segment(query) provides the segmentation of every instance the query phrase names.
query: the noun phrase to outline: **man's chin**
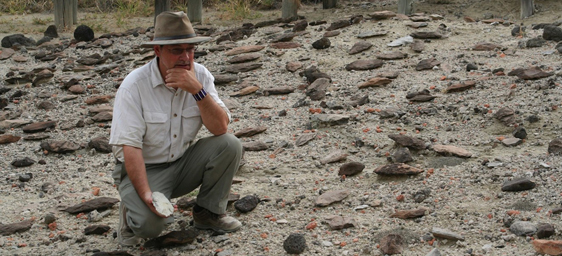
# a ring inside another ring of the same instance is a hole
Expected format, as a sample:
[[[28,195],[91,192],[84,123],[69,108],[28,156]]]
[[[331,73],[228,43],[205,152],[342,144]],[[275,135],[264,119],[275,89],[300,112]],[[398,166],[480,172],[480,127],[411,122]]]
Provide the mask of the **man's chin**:
[[[188,65],[175,65],[174,68],[178,68],[183,69],[190,70],[191,67]]]

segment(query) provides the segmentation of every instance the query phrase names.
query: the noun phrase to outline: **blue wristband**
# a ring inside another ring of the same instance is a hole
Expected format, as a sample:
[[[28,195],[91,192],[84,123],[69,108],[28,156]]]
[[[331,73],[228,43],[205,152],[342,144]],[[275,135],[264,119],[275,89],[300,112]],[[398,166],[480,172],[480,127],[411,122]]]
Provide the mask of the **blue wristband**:
[[[194,97],[196,101],[200,101],[204,98],[206,97],[207,93],[203,88],[199,91],[199,92],[193,95],[193,97]]]

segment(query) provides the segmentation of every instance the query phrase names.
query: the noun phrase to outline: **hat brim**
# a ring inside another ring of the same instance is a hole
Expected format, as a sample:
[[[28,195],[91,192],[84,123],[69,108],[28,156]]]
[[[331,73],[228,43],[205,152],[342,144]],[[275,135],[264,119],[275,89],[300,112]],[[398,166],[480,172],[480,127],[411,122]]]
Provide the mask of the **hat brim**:
[[[181,39],[169,40],[160,40],[145,42],[140,46],[150,48],[156,45],[164,45],[185,44],[196,44],[204,42],[211,40],[211,37],[197,36],[197,37]]]

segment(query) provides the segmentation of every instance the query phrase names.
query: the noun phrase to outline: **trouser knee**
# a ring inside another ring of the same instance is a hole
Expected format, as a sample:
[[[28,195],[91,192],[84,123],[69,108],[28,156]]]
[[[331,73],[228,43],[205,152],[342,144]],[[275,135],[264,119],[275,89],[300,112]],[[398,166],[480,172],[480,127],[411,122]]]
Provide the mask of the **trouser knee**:
[[[149,214],[153,216],[143,218],[133,225],[130,225],[131,230],[132,229],[136,236],[143,238],[154,238],[158,236],[165,228],[165,219],[157,216],[153,214]]]

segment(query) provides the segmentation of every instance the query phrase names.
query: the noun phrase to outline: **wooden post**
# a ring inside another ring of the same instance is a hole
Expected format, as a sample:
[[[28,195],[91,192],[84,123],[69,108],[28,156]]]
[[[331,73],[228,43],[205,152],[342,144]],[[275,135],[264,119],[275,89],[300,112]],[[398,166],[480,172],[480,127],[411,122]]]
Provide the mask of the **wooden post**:
[[[534,11],[534,0],[521,0],[521,19],[523,19],[533,15]]]
[[[77,16],[76,12],[77,8],[74,7],[74,3],[77,0],[54,0],[55,10],[55,24],[58,30],[62,31],[71,29],[73,25],[77,22],[74,18]]]
[[[73,3],[73,25],[76,25],[77,23],[78,17],[77,19],[78,4],[78,0],[74,0]]]
[[[412,13],[413,11],[413,0],[398,0],[398,13],[408,15]]]
[[[299,5],[299,0],[282,0],[282,18],[285,19],[298,19],[297,12]]]
[[[155,0],[155,8],[154,21],[154,25],[156,21],[156,17],[161,13],[165,11],[169,11],[170,9],[170,0]]]
[[[202,0],[188,0],[188,4],[187,13],[188,17],[191,22],[202,22]]]
[[[323,9],[327,9],[336,8],[337,4],[337,0],[323,0]]]

